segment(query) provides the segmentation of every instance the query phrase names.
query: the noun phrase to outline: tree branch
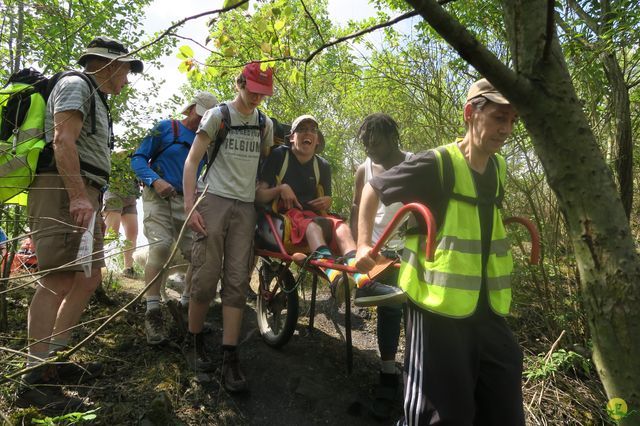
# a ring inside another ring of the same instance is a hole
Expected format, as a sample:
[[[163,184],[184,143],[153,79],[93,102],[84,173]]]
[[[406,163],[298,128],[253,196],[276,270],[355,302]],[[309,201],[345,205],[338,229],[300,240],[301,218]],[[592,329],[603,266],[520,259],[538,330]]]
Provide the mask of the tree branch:
[[[567,3],[572,10],[577,14],[579,18],[583,20],[586,25],[596,34],[599,34],[598,27],[599,27],[595,19],[590,15],[580,6],[576,0],[568,0]]]
[[[461,58],[473,66],[485,77],[508,99],[522,98],[529,84],[527,80],[519,78],[517,74],[503,63],[474,37],[461,23],[450,15],[434,0],[406,0],[428,23],[441,37],[457,51]]]
[[[313,17],[310,13],[306,6],[305,2],[303,0],[299,0],[302,5],[307,16],[311,21],[315,27],[318,34],[323,44],[325,43],[324,37],[323,36],[318,25]]]
[[[305,58],[301,60],[304,62],[309,62],[321,52],[327,48],[346,41],[369,33],[381,28],[388,27],[407,19],[418,15],[418,11],[410,11],[391,20],[367,28],[348,35],[333,40],[321,46],[312,52]],[[291,58],[289,59],[300,60],[296,58]]]
[[[195,15],[190,16],[177,21],[167,28],[158,36],[153,40],[139,47],[125,56],[130,56],[147,48],[153,45],[166,36],[172,34],[175,29],[185,24],[186,22],[206,16],[214,14],[220,14],[237,8],[243,5],[250,0],[243,0],[232,6],[225,8],[217,9],[200,13]]]

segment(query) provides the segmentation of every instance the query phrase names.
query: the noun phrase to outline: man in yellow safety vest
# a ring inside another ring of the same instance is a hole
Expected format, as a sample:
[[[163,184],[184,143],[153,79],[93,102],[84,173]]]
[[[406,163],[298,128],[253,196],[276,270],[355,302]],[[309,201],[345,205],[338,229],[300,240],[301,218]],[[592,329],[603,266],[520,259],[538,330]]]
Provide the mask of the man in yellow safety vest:
[[[510,274],[512,269],[512,260],[500,212],[506,168],[504,159],[498,153],[517,122],[517,113],[507,100],[484,78],[471,85],[464,108],[465,137],[450,144],[417,155],[370,180],[363,190],[359,216],[357,267],[365,273],[375,265],[375,259],[370,255],[372,228],[378,203],[419,202],[431,208],[437,223],[436,247],[433,260],[426,260],[424,250],[424,230],[407,234],[398,283],[408,297],[405,363],[404,420],[397,424],[413,425],[458,424],[524,425],[521,385],[522,352],[505,322],[511,302]]]

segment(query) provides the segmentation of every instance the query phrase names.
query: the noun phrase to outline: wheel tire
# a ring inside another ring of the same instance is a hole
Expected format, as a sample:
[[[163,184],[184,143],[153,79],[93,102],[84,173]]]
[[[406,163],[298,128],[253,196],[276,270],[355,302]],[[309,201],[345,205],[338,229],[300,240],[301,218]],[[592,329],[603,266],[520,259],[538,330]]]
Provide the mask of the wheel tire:
[[[268,345],[277,349],[287,343],[295,331],[299,313],[299,307],[297,291],[293,290],[295,286],[295,281],[291,272],[282,265],[277,271],[273,271],[268,263],[263,260],[259,270],[259,280],[260,284],[256,307],[258,327],[263,338]]]

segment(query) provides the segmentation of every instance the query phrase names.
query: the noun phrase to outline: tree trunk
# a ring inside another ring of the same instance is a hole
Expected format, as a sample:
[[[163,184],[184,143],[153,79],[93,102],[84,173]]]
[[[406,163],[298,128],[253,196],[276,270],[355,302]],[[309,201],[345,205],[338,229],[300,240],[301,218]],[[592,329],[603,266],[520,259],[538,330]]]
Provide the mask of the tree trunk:
[[[615,139],[615,147],[616,151],[615,162],[615,167],[618,179],[620,196],[627,218],[630,218],[633,200],[633,150],[632,129],[630,105],[628,89],[626,85],[623,73],[617,61],[616,56],[612,53],[606,53],[602,55],[604,67],[611,89],[611,99],[616,132]]]
[[[640,303],[640,261],[633,242],[628,222],[613,178],[603,158],[575,92],[552,22],[553,10],[546,9],[555,2],[540,0],[516,1],[504,0],[503,5],[508,38],[516,68],[515,73],[502,63],[433,0],[407,0],[440,35],[466,60],[491,81],[515,106],[532,138],[536,152],[542,163],[550,186],[556,194],[573,244],[580,273],[582,294],[587,312],[593,345],[593,359],[608,396],[623,398],[631,410],[640,410]],[[624,420],[620,424],[631,424],[638,421],[637,415]]]
[[[17,14],[17,32],[15,40],[15,50],[14,61],[12,64],[12,73],[17,72],[21,68],[22,60],[22,55],[24,32],[24,2],[21,0],[17,2],[18,11]]]

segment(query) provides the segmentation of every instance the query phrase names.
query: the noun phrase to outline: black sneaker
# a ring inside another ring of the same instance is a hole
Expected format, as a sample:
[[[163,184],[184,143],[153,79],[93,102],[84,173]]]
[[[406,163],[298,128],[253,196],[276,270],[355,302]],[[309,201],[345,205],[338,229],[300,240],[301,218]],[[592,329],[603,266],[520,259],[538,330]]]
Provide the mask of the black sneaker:
[[[374,390],[374,400],[371,409],[371,414],[378,419],[382,420],[386,420],[390,418],[397,405],[398,410],[400,406],[398,395],[398,390],[400,381],[400,377],[398,374],[380,373],[380,379],[379,383]]]
[[[383,284],[376,281],[371,281],[360,288],[356,288],[354,303],[357,306],[374,306],[397,305],[405,302],[406,298],[405,294],[401,289]]]
[[[63,384],[78,385],[95,379],[102,375],[104,371],[104,365],[99,362],[91,362],[85,363],[66,360],[52,364],[53,368],[55,368],[59,382]],[[49,357],[53,357],[57,355],[56,353],[51,353]]]
[[[46,378],[44,372],[53,370],[44,365],[42,369],[35,370],[27,374],[23,377],[16,393],[15,405],[21,408],[35,407],[44,414],[50,416],[56,416],[73,412],[87,411],[88,407],[79,399],[66,396],[57,382],[57,378],[54,373]]]
[[[245,392],[248,391],[248,383],[245,376],[240,367],[239,359],[237,351],[229,351],[225,350],[223,353],[223,362],[222,369],[223,383],[224,387],[228,392],[233,393]]]
[[[190,369],[195,372],[211,372],[214,368],[213,361],[207,352],[204,343],[204,338],[203,333],[194,334],[190,333],[187,333],[182,349],[183,354]]]

